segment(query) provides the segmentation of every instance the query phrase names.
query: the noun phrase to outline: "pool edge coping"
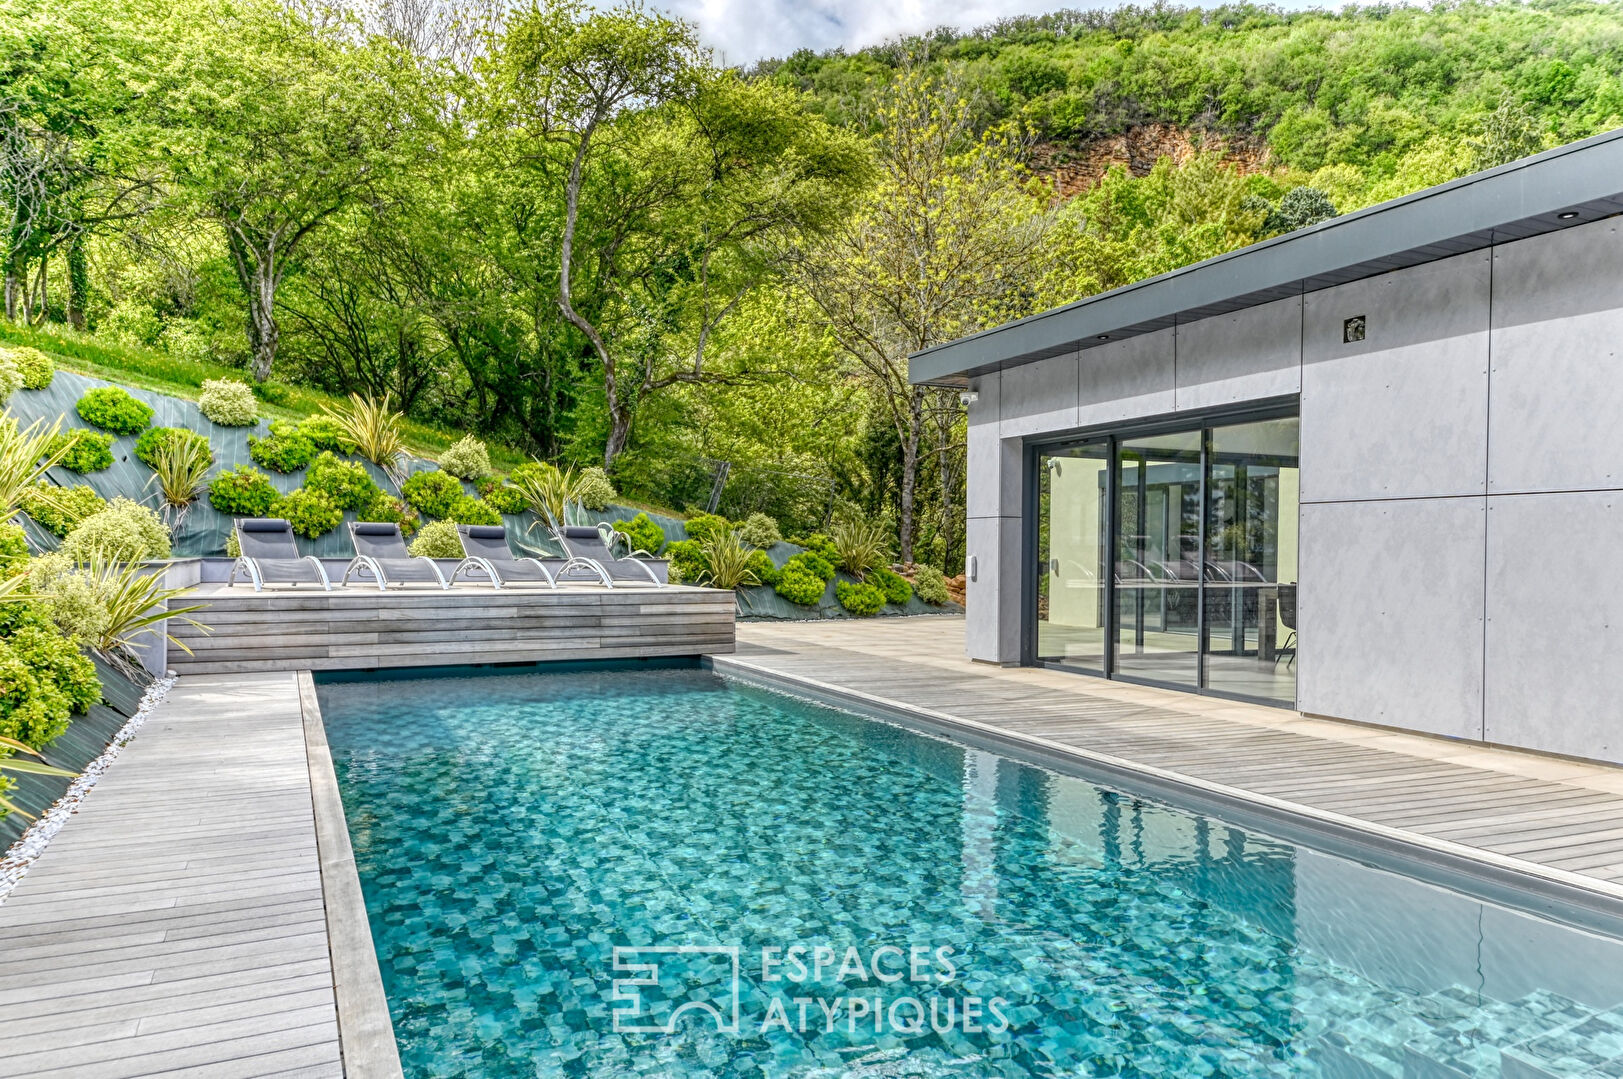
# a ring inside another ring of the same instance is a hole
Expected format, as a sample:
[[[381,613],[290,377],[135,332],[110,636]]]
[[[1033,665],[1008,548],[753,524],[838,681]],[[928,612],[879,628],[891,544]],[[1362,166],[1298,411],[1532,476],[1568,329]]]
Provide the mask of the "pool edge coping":
[[[932,733],[973,737],[1011,750],[1038,765],[1117,782],[1128,789],[1203,811],[1212,809],[1242,826],[1256,827],[1293,842],[1301,835],[1305,844],[1340,856],[1398,864],[1378,866],[1493,902],[1539,915],[1585,930],[1623,937],[1623,887],[1579,874],[1217,782],[798,675],[772,670],[736,656],[705,656],[704,665],[722,675],[840,707],[855,708]]]
[[[336,1010],[342,1067],[345,1079],[405,1079],[370,929],[363,893],[311,671],[294,671],[303,725]]]

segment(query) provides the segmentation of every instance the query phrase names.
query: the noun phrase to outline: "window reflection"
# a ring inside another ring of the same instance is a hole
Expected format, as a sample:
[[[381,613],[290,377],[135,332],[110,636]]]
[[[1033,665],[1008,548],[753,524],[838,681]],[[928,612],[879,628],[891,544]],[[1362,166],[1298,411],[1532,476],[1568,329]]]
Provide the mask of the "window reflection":
[[[1039,461],[1037,639],[1037,656],[1042,660],[1096,673],[1104,672],[1105,611],[1104,553],[1106,549],[1108,442],[1100,441],[1041,455]]]

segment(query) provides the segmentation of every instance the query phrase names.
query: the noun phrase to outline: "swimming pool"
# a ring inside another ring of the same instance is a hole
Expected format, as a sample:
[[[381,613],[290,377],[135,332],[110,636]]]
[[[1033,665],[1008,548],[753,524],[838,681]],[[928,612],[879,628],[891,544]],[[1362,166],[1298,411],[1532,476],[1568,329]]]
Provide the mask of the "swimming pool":
[[[1601,1077],[1623,1075],[1623,944],[1226,823],[948,741],[735,682],[695,667],[665,667],[321,683],[318,690],[404,1067],[408,1076],[1049,1076]]]

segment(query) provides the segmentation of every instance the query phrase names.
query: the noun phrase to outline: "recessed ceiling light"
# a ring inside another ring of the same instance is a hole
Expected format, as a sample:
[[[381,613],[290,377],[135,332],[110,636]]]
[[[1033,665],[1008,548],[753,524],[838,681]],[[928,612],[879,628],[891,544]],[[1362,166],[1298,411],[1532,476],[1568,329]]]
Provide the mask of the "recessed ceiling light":
[[[1100,334],[1097,339],[1102,341],[1103,340],[1109,340],[1109,334]]]
[[[1558,219],[1563,220],[1570,220],[1579,216],[1578,211],[1567,211],[1558,214]]]

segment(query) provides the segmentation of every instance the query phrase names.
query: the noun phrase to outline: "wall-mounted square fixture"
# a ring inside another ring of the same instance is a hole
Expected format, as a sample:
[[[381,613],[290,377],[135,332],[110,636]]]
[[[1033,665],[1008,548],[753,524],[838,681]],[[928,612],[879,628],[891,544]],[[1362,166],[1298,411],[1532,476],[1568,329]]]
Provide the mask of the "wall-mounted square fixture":
[[[1366,335],[1366,316],[1360,315],[1343,320],[1343,339],[1344,343],[1364,342]]]

